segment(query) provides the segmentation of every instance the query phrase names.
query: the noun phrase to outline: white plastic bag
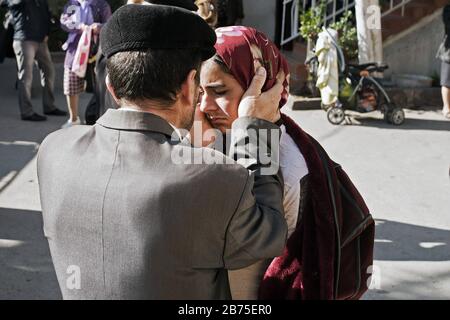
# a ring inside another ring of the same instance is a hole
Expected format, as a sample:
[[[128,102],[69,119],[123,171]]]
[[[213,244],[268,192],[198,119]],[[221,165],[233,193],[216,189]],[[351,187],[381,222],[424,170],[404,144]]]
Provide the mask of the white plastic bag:
[[[83,32],[79,41],[77,49],[72,66],[72,70],[78,77],[83,78],[85,77],[86,73],[87,66],[89,58],[91,39],[92,29],[89,25]]]

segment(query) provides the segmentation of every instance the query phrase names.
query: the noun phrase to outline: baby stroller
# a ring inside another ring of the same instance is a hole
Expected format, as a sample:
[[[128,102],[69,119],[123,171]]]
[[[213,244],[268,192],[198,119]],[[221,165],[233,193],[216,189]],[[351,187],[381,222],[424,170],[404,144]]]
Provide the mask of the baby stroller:
[[[389,68],[386,64],[370,63],[356,65],[354,64],[346,64],[342,50],[328,30],[325,29],[330,36],[332,44],[336,49],[338,57],[339,83],[339,91],[338,100],[329,106],[322,103],[322,107],[327,113],[327,117],[330,123],[337,125],[341,124],[346,118],[345,110],[352,110],[361,113],[365,113],[378,110],[383,114],[386,122],[395,125],[402,125],[405,119],[405,114],[402,108],[395,105],[381,84],[381,79],[377,79],[372,75],[377,72],[382,72]],[[313,55],[305,62],[313,76],[317,79],[318,62],[318,58],[313,50]]]

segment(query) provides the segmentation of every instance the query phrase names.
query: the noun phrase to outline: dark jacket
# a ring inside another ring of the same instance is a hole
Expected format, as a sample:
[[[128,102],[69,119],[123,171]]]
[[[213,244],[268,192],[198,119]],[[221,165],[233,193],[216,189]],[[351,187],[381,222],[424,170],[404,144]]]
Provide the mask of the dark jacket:
[[[443,14],[443,19],[446,37],[446,40],[444,45],[445,47],[445,49],[449,50],[450,48],[450,5],[446,5],[448,6],[444,7]]]
[[[445,31],[447,35],[450,35],[450,5],[448,5],[444,8],[443,15],[443,20],[445,27]]]
[[[12,23],[12,17],[10,13],[11,12],[7,12],[5,16],[5,20],[0,25],[0,63],[4,63],[3,62],[5,58],[15,58],[15,54],[13,48],[14,27]]]
[[[50,32],[51,20],[51,15],[47,1],[48,0],[0,0],[1,5],[8,8],[12,15],[14,28],[14,40],[24,40],[42,42],[46,36],[48,36]]]
[[[218,0],[218,23],[217,27],[231,26],[236,24],[237,20],[243,19],[244,17],[243,3],[242,0]]]

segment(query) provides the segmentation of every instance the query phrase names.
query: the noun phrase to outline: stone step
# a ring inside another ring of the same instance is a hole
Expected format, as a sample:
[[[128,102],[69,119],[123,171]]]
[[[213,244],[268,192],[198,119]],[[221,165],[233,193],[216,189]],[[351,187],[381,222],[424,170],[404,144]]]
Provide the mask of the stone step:
[[[403,108],[414,109],[427,110],[431,109],[442,108],[441,88],[437,87],[427,88],[407,88],[393,87],[391,88],[385,88],[387,93],[396,105]],[[293,102],[292,109],[295,110],[317,110],[321,109],[321,98],[311,98],[293,95],[290,96]]]
[[[314,110],[321,109],[321,99],[319,98],[311,98],[291,95],[291,99],[293,99],[293,103],[292,108],[294,110]]]
[[[394,87],[392,88],[386,88],[386,90],[391,99],[395,102],[396,105],[405,108],[416,108],[423,109],[431,108],[442,107],[441,87],[421,88],[406,88]]]

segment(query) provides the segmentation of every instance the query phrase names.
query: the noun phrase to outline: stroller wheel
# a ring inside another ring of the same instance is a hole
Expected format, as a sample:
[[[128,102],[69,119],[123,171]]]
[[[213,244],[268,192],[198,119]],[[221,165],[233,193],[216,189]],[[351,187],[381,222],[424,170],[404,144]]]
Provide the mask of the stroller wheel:
[[[388,118],[388,122],[395,125],[400,125],[404,123],[405,119],[405,114],[402,108],[397,107],[391,110],[386,113]]]
[[[341,124],[345,119],[345,113],[343,109],[338,107],[332,107],[328,110],[327,115],[327,117],[330,123],[337,125]]]

